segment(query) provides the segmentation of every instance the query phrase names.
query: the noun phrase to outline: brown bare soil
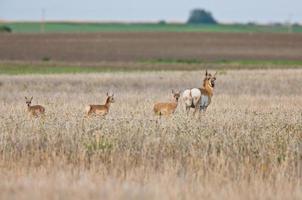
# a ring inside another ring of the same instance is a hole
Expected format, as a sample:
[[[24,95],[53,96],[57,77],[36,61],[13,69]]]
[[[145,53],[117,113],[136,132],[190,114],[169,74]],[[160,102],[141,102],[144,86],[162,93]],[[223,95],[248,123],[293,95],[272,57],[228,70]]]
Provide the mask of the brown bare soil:
[[[152,59],[187,59],[210,60],[302,60],[302,34],[274,34],[262,33],[258,34],[236,33],[86,33],[84,34],[76,33],[70,34],[0,34],[0,60],[18,61],[39,61],[45,59],[49,59],[53,61],[76,62],[82,62],[87,63],[107,61],[136,61]]]

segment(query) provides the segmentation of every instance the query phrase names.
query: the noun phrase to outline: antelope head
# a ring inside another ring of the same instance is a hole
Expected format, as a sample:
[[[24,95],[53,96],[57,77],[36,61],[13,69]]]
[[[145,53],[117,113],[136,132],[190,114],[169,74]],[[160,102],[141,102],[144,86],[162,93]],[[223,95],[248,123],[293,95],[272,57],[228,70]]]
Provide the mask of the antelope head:
[[[25,97],[26,102],[27,106],[30,106],[32,101],[33,97],[29,98]]]
[[[208,73],[207,69],[206,71],[204,81],[204,87],[207,83],[210,87],[214,88],[215,86],[216,76],[217,72],[216,71],[213,77],[211,73]]]
[[[110,103],[108,102],[113,103],[115,102],[114,96],[114,93],[111,94],[113,95],[109,95],[108,91],[106,94],[107,96],[107,102]]]
[[[180,91],[174,91],[174,89],[172,89],[173,100],[174,98],[176,101],[177,103],[180,97]]]

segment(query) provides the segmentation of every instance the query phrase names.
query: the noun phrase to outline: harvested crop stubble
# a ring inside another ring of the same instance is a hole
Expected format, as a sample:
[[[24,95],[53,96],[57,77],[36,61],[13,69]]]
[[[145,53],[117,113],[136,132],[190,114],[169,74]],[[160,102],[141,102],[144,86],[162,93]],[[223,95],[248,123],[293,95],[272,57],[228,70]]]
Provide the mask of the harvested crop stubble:
[[[0,199],[52,199],[56,198],[73,199],[96,199],[184,199],[302,199],[301,185],[302,167],[302,87],[294,87],[302,84],[302,70],[276,70],[264,71],[253,71],[229,71],[223,75],[217,75],[215,94],[207,112],[198,119],[186,116],[181,104],[173,117],[158,119],[152,112],[153,103],[158,100],[167,100],[170,96],[171,88],[181,89],[200,86],[203,75],[199,72],[175,72],[117,73],[70,75],[1,76],[0,111],[1,115],[0,124],[0,179]],[[84,118],[85,105],[98,102],[102,103],[107,90],[114,91],[116,101],[106,118]],[[23,97],[30,94],[34,96],[36,103],[43,104],[47,111],[44,119],[29,119],[25,113],[26,107]]]

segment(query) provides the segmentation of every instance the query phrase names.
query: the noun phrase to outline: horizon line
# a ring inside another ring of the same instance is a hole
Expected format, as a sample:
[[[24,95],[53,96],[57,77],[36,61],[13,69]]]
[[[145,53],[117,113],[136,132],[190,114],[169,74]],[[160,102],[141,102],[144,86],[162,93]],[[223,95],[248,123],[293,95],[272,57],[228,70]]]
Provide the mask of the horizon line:
[[[168,24],[179,24],[179,25],[183,24],[187,24],[187,22],[186,21],[156,20],[142,21],[138,20],[134,21],[114,20],[43,20],[45,21],[39,20],[12,20],[0,19],[0,23],[72,23],[85,24],[83,23],[90,24],[140,24],[159,24],[160,22],[164,22]],[[287,22],[265,22],[267,23],[253,21],[247,22],[235,22],[237,21],[229,22],[219,22],[218,20],[217,24],[223,25],[242,24],[246,24],[253,23],[256,25],[263,25],[282,24],[286,26]],[[296,22],[290,24],[297,24],[302,25],[302,23]],[[210,25],[212,24],[208,24],[206,25]]]

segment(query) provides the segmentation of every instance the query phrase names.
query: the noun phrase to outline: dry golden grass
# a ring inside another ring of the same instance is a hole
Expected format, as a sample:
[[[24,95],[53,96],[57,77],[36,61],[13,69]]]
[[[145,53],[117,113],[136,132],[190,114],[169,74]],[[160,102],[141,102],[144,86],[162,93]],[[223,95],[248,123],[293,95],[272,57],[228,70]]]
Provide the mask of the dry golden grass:
[[[207,112],[198,118],[186,117],[181,103],[173,117],[160,119],[153,115],[152,106],[155,101],[169,100],[171,88],[178,89],[200,86],[203,75],[199,72],[161,72],[72,75],[52,75],[0,76],[0,124],[0,199],[226,199],[302,199],[302,155],[302,70],[273,70],[269,71],[229,71],[218,75],[215,93]],[[116,100],[106,118],[96,118],[88,119],[84,117],[84,106],[93,103],[103,103],[106,91],[115,92]],[[31,119],[27,116],[24,96],[34,96],[33,104],[40,104],[46,107],[46,118]]]

